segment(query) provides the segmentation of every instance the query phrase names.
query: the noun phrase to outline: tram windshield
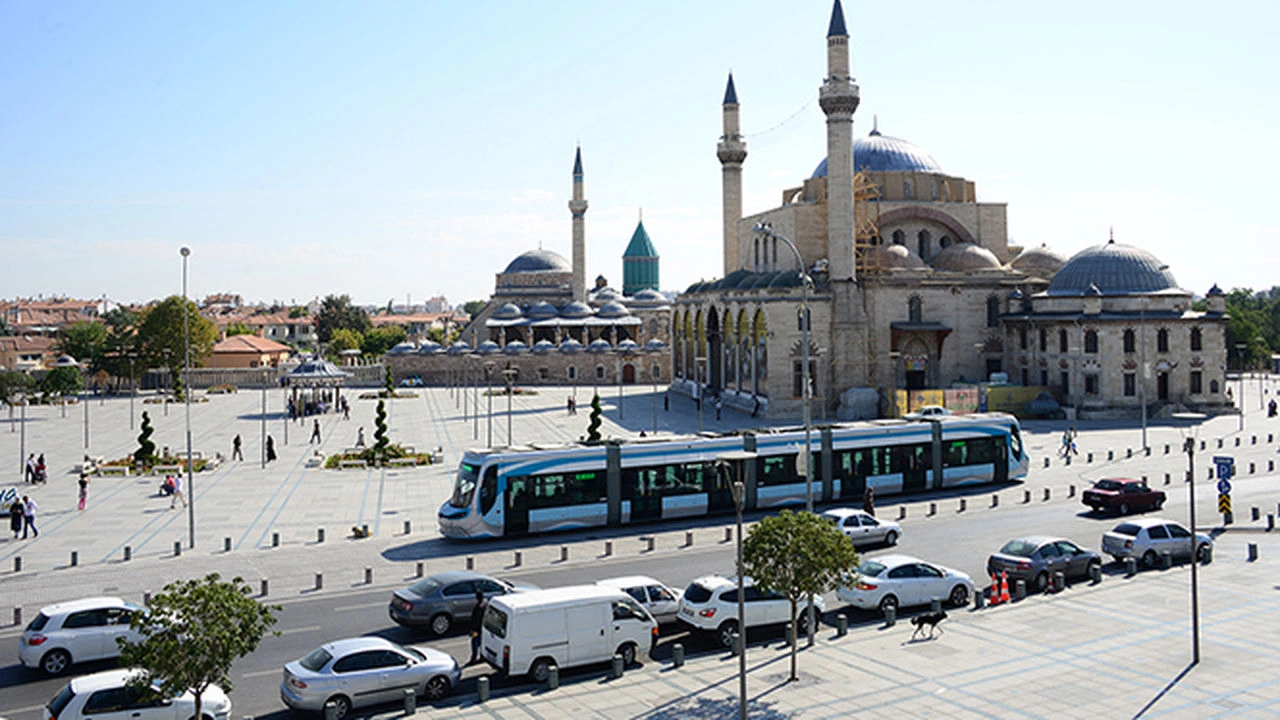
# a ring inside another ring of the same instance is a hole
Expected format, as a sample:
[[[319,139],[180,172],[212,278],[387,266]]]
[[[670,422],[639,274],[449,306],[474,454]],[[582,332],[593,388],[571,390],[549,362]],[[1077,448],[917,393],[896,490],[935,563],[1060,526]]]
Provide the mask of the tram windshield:
[[[1009,436],[1013,460],[1015,464],[1021,461],[1022,457],[1022,445],[1018,426],[1012,423],[1009,427]]]
[[[476,487],[480,465],[463,462],[460,465],[453,494],[449,503],[452,507],[464,509],[470,507]]]

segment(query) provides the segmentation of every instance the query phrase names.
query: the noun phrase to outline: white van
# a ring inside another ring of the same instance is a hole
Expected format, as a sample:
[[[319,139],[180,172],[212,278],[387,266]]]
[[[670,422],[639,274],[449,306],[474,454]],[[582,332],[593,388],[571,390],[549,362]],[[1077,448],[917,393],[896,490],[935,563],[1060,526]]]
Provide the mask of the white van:
[[[528,674],[535,682],[545,682],[551,666],[568,667],[608,661],[616,654],[621,655],[625,665],[633,664],[642,648],[648,654],[657,638],[659,628],[651,615],[629,595],[617,589],[588,585],[541,590],[493,597],[490,601],[484,618],[481,642],[484,660],[509,676]]]

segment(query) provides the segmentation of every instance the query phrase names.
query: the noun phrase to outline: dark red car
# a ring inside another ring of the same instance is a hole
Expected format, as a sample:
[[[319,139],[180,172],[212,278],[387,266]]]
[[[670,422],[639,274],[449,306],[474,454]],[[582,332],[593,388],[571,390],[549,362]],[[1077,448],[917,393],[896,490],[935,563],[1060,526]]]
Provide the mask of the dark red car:
[[[1137,510],[1160,509],[1166,500],[1166,494],[1160,490],[1152,490],[1144,480],[1118,478],[1098,480],[1092,488],[1084,491],[1081,502],[1096,511],[1117,512],[1123,516]]]

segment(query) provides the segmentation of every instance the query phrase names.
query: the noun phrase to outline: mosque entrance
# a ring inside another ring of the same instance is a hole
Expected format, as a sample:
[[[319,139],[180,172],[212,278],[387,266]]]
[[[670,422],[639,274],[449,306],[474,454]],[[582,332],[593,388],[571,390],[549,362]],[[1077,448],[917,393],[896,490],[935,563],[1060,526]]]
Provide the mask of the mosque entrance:
[[[1159,372],[1157,375],[1157,399],[1161,401],[1169,401],[1169,376],[1167,372]]]
[[[719,317],[713,308],[708,314],[707,332],[708,348],[708,369],[707,388],[710,395],[717,395],[723,387],[723,366],[722,359],[724,355],[723,338],[719,325]]]
[[[636,367],[632,364],[628,363],[623,365],[622,370],[622,384],[634,384],[636,381]]]

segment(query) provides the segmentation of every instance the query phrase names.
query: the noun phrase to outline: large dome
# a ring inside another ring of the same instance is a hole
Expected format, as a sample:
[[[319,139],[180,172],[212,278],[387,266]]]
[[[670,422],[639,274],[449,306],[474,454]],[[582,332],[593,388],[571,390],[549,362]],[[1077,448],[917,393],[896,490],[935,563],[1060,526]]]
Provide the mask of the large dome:
[[[1034,277],[1050,279],[1066,264],[1067,258],[1043,244],[1036,248],[1025,249],[1010,262],[1011,267]]]
[[[1106,244],[1086,249],[1073,256],[1054,276],[1046,292],[1049,296],[1083,296],[1093,284],[1105,295],[1119,295],[1155,292],[1178,288],[1177,282],[1166,265],[1153,255],[1141,249],[1110,241]]]
[[[934,269],[944,271],[961,272],[979,270],[997,269],[1001,267],[1001,263],[995,255],[988,249],[970,242],[956,242],[932,257],[930,263]]]
[[[526,252],[516,257],[504,270],[504,274],[515,273],[542,272],[572,272],[572,267],[569,261],[559,254],[552,251],[539,249]]]
[[[895,269],[923,269],[927,266],[916,254],[903,245],[891,244],[887,245],[878,245],[873,248],[871,260],[873,264],[882,269],[890,270]]]
[[[929,154],[917,146],[905,140],[882,135],[876,128],[867,137],[856,139],[853,144],[855,172],[864,170],[875,172],[896,171],[941,173],[942,169]],[[823,158],[811,177],[826,177],[828,172],[827,159]]]

